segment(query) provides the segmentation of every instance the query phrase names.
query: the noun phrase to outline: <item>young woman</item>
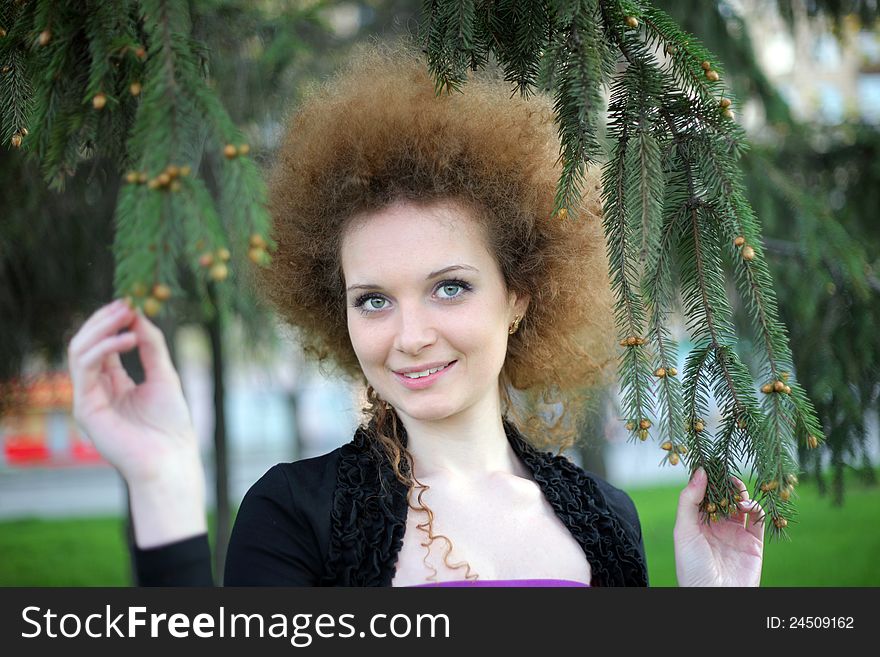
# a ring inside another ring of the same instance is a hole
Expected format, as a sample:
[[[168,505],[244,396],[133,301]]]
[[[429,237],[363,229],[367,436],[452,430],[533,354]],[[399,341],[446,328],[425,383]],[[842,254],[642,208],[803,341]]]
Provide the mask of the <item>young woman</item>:
[[[552,216],[559,146],[548,98],[511,99],[508,84],[487,77],[470,81],[463,92],[438,97],[419,53],[404,47],[362,50],[338,76],[313,93],[296,113],[280,147],[269,191],[276,249],[271,267],[257,271],[259,291],[294,328],[305,352],[366,388],[366,417],[351,442],[321,457],[273,466],[248,492],[238,513],[227,554],[225,585],[468,586],[647,586],[647,567],[637,510],[627,494],[542,446],[570,446],[587,404],[584,391],[608,376],[615,340],[596,186],[589,185],[576,220]],[[162,334],[147,318],[118,301],[95,312],[69,346],[76,420],[129,484],[141,582],[160,585],[211,584],[212,580],[204,511],[204,481],[194,430]],[[707,483],[700,468],[681,494],[673,537],[679,585],[758,586],[763,554],[763,513],[737,478],[730,482],[742,499],[736,515],[706,525],[698,511]],[[138,346],[147,381],[135,387],[120,365],[119,353]]]

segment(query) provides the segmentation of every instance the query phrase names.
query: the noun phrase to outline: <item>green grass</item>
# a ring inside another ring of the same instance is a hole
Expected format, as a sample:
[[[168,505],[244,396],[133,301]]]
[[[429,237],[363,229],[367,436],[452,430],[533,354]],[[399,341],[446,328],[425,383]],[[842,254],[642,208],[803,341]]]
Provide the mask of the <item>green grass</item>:
[[[880,488],[867,488],[847,473],[845,506],[835,509],[828,498],[820,498],[814,484],[804,481],[798,488],[797,499],[798,519],[789,525],[791,541],[766,541],[762,586],[880,586]],[[71,520],[20,520],[0,523],[0,586],[126,586],[130,584],[129,563],[124,540],[123,519],[103,517]],[[651,586],[676,586],[672,533],[680,486],[663,486],[629,490],[640,514],[648,561]]]

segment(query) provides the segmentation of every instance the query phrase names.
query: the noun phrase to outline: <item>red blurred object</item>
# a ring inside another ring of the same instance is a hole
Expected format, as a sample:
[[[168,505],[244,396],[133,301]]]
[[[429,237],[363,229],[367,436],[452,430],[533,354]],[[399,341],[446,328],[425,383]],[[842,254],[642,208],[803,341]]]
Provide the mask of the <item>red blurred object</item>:
[[[5,382],[0,389],[6,400],[6,416],[0,416],[0,432],[6,464],[12,466],[70,466],[105,463],[101,456],[88,439],[80,434],[72,418],[73,386],[68,371],[53,371]],[[59,415],[67,421],[58,421]]]
[[[37,437],[31,436],[7,436],[5,441],[4,450],[7,462],[12,465],[44,464],[49,460],[50,452],[44,440],[41,441],[42,436]]]

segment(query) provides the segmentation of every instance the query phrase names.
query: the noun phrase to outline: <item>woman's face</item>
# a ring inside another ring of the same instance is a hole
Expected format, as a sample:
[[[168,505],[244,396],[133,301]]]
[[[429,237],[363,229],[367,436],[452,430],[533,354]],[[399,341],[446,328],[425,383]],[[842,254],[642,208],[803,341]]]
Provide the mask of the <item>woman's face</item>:
[[[499,404],[498,377],[506,356],[509,325],[517,315],[524,315],[529,300],[507,292],[500,269],[487,247],[482,228],[470,216],[450,202],[423,206],[402,202],[360,217],[346,230],[341,247],[341,259],[346,288],[347,320],[351,342],[365,376],[381,398],[395,408],[401,417],[424,421],[442,420],[480,404]],[[445,367],[441,372],[420,378],[406,378],[401,372]]]

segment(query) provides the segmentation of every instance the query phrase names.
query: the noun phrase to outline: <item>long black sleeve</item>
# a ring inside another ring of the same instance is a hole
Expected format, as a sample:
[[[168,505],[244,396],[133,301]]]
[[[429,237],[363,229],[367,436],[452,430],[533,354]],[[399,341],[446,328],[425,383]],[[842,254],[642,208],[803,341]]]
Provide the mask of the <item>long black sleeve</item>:
[[[139,586],[173,586],[177,587],[194,586],[213,586],[214,582],[211,564],[211,557],[207,534],[201,534],[190,538],[150,549],[141,549],[135,546],[135,560]]]
[[[312,499],[302,488],[304,476],[296,477],[296,464],[279,464],[270,469],[247,493],[241,504],[232,533],[227,554],[224,581],[225,586],[317,586],[323,567],[323,557],[315,531],[300,504]],[[300,499],[294,500],[294,485]]]
[[[224,575],[224,586],[315,586],[319,584],[329,533],[329,507],[333,489],[335,462],[333,454],[294,463],[279,464],[271,468],[247,492],[238,511],[228,546]],[[215,584],[207,533],[147,550],[135,548],[135,560],[140,586],[211,586]]]

